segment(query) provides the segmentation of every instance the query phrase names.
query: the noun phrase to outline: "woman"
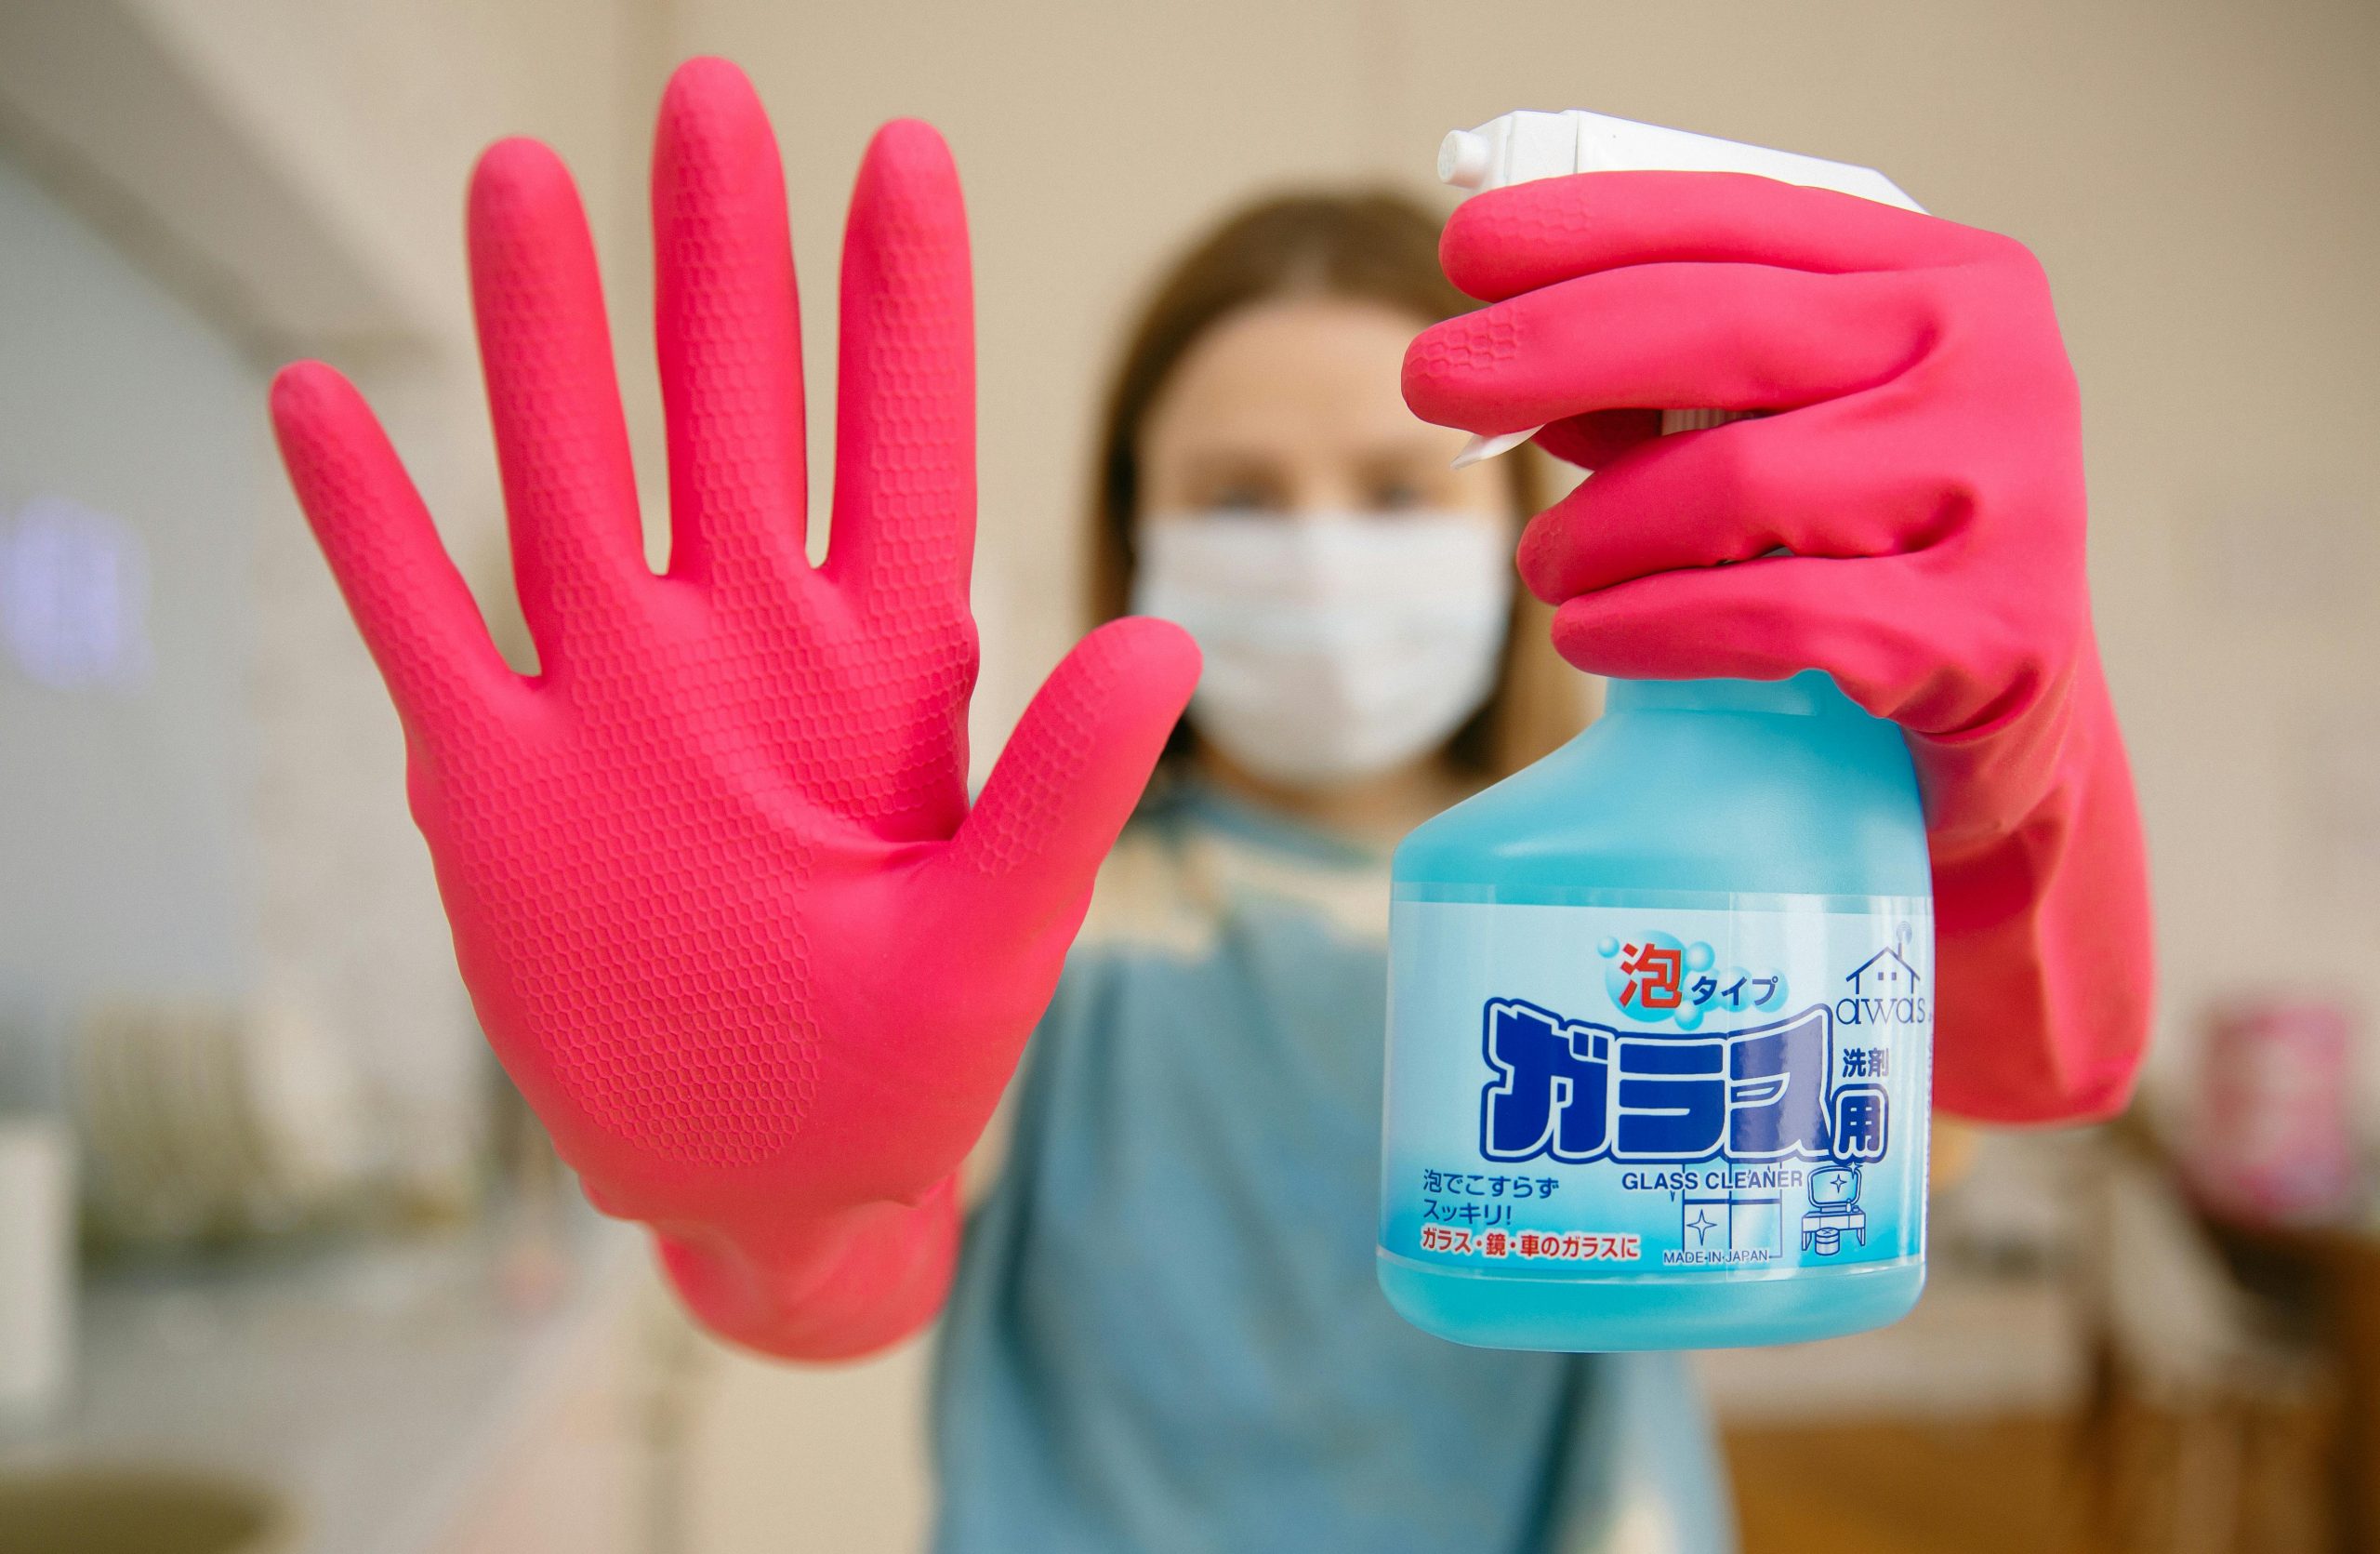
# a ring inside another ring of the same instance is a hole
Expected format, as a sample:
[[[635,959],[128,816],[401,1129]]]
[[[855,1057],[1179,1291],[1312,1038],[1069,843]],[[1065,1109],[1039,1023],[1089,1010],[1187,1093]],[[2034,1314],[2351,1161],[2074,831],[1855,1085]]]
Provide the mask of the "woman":
[[[1105,609],[1131,595],[1209,633],[1217,673],[1182,734],[1197,650],[1164,619],[1110,620],[1053,671],[971,804],[962,731],[972,678],[972,343],[964,219],[947,153],[923,125],[888,125],[863,163],[845,236],[835,518],[824,564],[805,556],[800,351],[780,166],[758,100],[732,66],[698,60],[672,79],[655,145],[656,329],[670,448],[671,566],[647,570],[592,252],[569,176],[543,146],[499,143],[473,176],[472,281],[535,679],[506,668],[370,411],[330,368],[298,363],[275,380],[273,412],[292,480],[406,724],[410,784],[476,1009],[496,1052],[602,1209],[649,1224],[689,1308],[724,1336],[789,1358],[859,1355],[914,1333],[944,1308],[961,1244],[955,1183],[1051,998],[1099,871],[1162,759],[1169,776],[1109,870],[1101,927],[1049,1018],[1001,1181],[971,1236],[939,1388],[948,1549],[1712,1547],[1726,1537],[1707,1447],[1671,1364],[1461,1351],[1403,1331],[1368,1285],[1380,966],[1374,845],[1530,749],[1495,568],[1478,564],[1529,501],[1494,475],[1444,470],[1452,437],[1408,419],[1384,389],[1401,352],[1406,401],[1440,426],[1539,437],[1597,477],[1531,523],[1521,561],[1573,664],[1659,679],[1823,671],[1907,732],[1927,803],[1937,908],[1937,1100],[1983,1115],[2043,1120],[2121,1105],[2146,1027],[2147,922],[2130,787],[2088,631],[2076,395],[2037,265],[2008,239],[1752,178],[1600,173],[1481,197],[1450,222],[1441,255],[1467,293],[1502,300],[1402,338],[1455,303],[1424,283],[1415,219],[1367,201],[1277,206],[1225,231],[1155,307],[1117,395],[1103,474]],[[1652,443],[1646,405],[1782,409],[1770,418]]]
[[[1466,1350],[1408,1328],[1379,1297],[1373,1276],[1385,996],[1386,848],[1406,830],[1576,731],[1580,681],[1546,650],[1542,606],[1515,607],[1508,576],[1521,519],[1540,505],[1527,460],[1450,469],[1461,435],[1415,420],[1396,391],[1397,367],[1415,331],[1465,307],[1437,269],[1435,220],[1395,196],[1309,196],[1263,204],[1226,222],[1171,269],[1131,331],[1101,432],[1092,609],[1104,619],[1135,604],[1188,626],[1205,653],[1206,673],[1138,817],[1108,860],[1090,919],[1026,1060],[998,1185],[972,1222],[944,1332],[935,1412],[945,1550],[1179,1548],[1581,1549],[1606,1547],[1622,1518],[1647,1549],[1726,1547],[1726,1496],[1684,1370],[1668,1357],[1573,1357]]]

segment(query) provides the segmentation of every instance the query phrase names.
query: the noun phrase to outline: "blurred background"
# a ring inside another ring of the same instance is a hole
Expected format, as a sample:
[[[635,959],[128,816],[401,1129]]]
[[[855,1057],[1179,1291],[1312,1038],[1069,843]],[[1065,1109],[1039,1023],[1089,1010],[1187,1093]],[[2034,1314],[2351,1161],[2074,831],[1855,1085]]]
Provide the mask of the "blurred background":
[[[687,1329],[651,1280],[637,1236],[586,1214],[482,1052],[403,793],[399,730],[271,459],[262,390],[281,361],[321,354],[352,374],[379,408],[499,635],[519,644],[464,288],[460,193],[478,149],[509,132],[549,139],[578,172],[605,269],[655,555],[664,513],[642,189],[652,113],[668,69],[689,53],[727,54],[754,77],[785,145],[814,411],[831,402],[840,210],[865,139],[888,116],[929,117],[955,147],[974,227],[982,385],[979,763],[1075,634],[1091,411],[1125,315],[1165,255],[1250,195],[1296,185],[1387,182],[1427,193],[1438,138],[1515,107],[1581,107],[1881,167],[1937,213],[2021,236],[2044,260],[2085,393],[2097,620],[2150,831],[2162,976],[2158,1045],[2133,1116],[2082,1134],[1946,1136],[1938,1162],[1934,1286],[1907,1323],[1826,1346],[1708,1356],[1750,1549],[2380,1549],[2380,505],[2373,482],[2380,405],[2380,10],[2365,0],[1983,0],[1968,6],[1208,0],[1193,7],[644,0],[0,0],[0,1548],[39,1515],[126,1520],[139,1548],[913,1550],[932,1504],[920,1428],[927,1342],[855,1368],[804,1373],[734,1357]]]

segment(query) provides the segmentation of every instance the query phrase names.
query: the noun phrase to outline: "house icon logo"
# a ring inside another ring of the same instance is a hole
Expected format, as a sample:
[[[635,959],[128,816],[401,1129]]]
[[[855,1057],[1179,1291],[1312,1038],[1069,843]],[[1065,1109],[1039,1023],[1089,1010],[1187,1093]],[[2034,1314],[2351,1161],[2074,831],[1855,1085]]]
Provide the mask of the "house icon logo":
[[[1888,947],[1878,951],[1844,976],[1854,995],[1871,994],[1886,997],[1913,996],[1922,978],[1917,971],[1903,958],[1896,948]]]
[[[1931,1017],[1922,989],[1923,976],[1897,948],[1889,946],[1875,952],[1844,977],[1850,992],[1836,1000],[1832,1010],[1839,1027],[1921,1026]]]

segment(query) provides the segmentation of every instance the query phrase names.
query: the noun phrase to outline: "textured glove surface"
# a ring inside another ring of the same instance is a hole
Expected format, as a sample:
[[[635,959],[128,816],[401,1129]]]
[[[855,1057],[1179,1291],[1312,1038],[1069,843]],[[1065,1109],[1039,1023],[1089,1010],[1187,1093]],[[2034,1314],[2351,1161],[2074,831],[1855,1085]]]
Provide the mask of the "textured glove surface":
[[[276,381],[272,410],[291,479],[404,722],[413,810],[431,850],[466,983],[499,1056],[606,1210],[677,1229],[719,1229],[764,1257],[772,1237],[867,1205],[930,1203],[979,1133],[1051,990],[1101,859],[1130,812],[1196,678],[1196,649],[1170,625],[1127,619],[1088,637],[1044,684],[971,813],[963,720],[978,661],[967,595],[974,515],[972,306],[964,214],[948,153],[924,124],[889,124],[869,147],[850,207],[842,276],[836,485],[829,556],[814,569],[805,556],[803,417],[795,288],[777,151],[755,94],[732,65],[697,60],[675,76],[661,109],[652,180],[658,350],[668,441],[672,551],[666,577],[647,569],[595,261],[575,188],[553,153],[527,139],[493,146],[473,175],[468,225],[475,306],[522,601],[541,663],[530,679],[506,668],[371,411],[331,368],[301,362]]]
[[[1616,171],[1542,180],[1486,193],[1459,207],[1441,244],[1448,277],[1490,306],[1431,328],[1408,353],[1407,398],[1423,418],[1488,434],[1544,424],[1540,445],[1595,473],[1530,525],[1520,551],[1523,578],[1557,610],[1555,645],[1582,670],[1633,678],[1778,677],[1822,668],[1858,702],[1908,732],[1928,812],[1943,972],[1937,1096],[1954,1109],[2011,1120],[2071,1115],[2121,1104],[2148,1034],[2150,923],[2137,815],[2089,622],[2079,395],[2040,265],[2013,239],[1852,197],[1744,175]],[[1771,412],[1708,430],[1657,436],[1659,405]]]

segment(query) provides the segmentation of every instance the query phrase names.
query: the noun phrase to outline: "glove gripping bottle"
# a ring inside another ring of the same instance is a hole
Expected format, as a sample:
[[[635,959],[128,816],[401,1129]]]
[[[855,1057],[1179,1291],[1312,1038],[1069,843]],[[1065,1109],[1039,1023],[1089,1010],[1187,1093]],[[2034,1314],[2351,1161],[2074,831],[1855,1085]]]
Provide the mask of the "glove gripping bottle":
[[[1821,672],[1782,681],[1611,682],[1605,716],[1563,749],[1412,831],[1395,854],[1379,1281],[1395,1308],[1425,1332],[1474,1346],[1580,1351],[1711,1348],[1803,1341],[1884,1325],[1908,1312],[1923,1286],[1934,958],[1925,830],[1909,752],[1898,729],[1857,707]],[[1916,207],[1879,173],[1593,114],[1517,113],[1447,139],[1440,176],[1473,190],[1569,172],[1630,168],[1755,173]],[[1666,415],[1665,432],[1719,424],[1725,413],[1689,408]],[[1475,443],[1465,458],[1493,457],[1530,432]]]

